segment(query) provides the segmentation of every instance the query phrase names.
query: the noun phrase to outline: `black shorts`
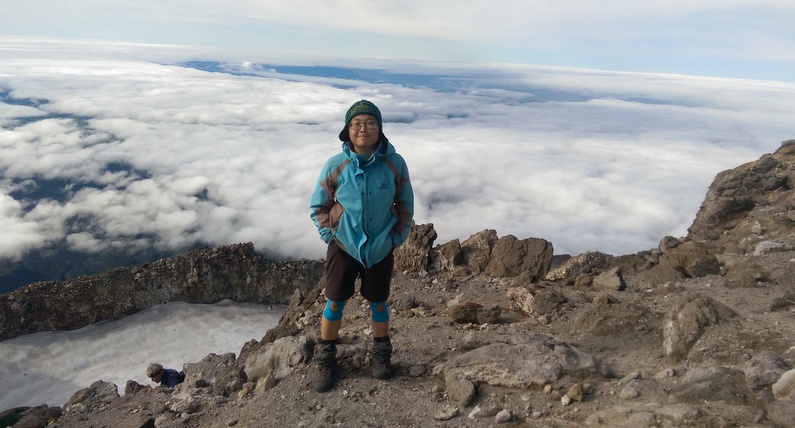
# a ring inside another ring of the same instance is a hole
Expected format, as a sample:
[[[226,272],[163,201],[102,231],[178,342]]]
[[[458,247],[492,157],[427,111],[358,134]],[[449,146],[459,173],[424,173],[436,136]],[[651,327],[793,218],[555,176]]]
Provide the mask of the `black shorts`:
[[[360,293],[367,300],[371,302],[379,302],[386,301],[389,296],[394,263],[394,254],[391,250],[386,257],[368,269],[336,244],[336,242],[332,242],[328,247],[325,268],[326,283],[325,288],[325,296],[332,301],[348,301],[355,293],[355,284],[357,277],[361,277],[361,286]]]

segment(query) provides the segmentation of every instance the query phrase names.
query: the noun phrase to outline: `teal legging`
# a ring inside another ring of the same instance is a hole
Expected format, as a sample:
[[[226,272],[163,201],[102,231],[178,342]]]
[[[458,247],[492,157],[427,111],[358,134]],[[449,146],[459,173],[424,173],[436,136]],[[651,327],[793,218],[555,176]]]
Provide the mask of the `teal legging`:
[[[338,321],[342,319],[343,314],[343,310],[345,306],[346,302],[344,301],[333,301],[329,299],[327,303],[323,313],[323,317],[330,321]],[[336,307],[336,311],[332,307],[332,302]]]
[[[381,323],[389,321],[389,313],[386,300],[382,302],[370,302],[371,316],[372,321],[376,322]]]

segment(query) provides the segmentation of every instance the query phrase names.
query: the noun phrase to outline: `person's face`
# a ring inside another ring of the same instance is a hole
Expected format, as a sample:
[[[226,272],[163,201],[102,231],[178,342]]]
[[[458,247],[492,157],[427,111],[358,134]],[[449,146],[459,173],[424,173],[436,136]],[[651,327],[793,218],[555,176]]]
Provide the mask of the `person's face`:
[[[162,371],[157,374],[153,376],[150,378],[153,382],[158,383],[162,380],[163,372],[164,371]]]
[[[372,154],[379,139],[380,131],[377,120],[372,116],[367,114],[361,114],[354,117],[349,124],[349,136],[355,152],[359,154],[363,154],[367,155]]]

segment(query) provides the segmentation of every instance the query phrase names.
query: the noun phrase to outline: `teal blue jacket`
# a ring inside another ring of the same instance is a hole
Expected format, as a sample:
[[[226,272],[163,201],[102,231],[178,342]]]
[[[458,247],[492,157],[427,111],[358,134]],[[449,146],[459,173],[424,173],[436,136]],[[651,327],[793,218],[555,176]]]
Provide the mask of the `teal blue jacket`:
[[[347,143],[343,143],[342,152],[330,158],[323,167],[311,199],[311,216],[323,241],[328,244],[335,242],[349,254],[368,268],[384,259],[393,248],[399,246],[407,239],[411,225],[414,211],[413,192],[406,163],[388,140],[382,139],[373,155],[363,162],[349,147]]]

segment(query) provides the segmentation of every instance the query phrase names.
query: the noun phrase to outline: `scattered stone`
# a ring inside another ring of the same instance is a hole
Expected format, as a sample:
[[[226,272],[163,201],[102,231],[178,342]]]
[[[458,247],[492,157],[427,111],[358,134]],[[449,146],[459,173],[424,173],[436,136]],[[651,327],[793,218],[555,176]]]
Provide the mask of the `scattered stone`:
[[[632,384],[628,384],[623,387],[619,394],[619,400],[626,401],[634,399],[640,396],[640,394],[636,387]]]
[[[658,380],[675,377],[676,375],[676,370],[672,368],[667,368],[660,371],[653,375],[653,379]]]
[[[489,404],[484,407],[480,405],[475,406],[472,410],[468,415],[468,419],[474,419],[492,417],[499,413],[502,409],[501,407],[495,404]]]
[[[478,312],[482,309],[482,305],[474,302],[462,302],[452,306],[447,309],[446,313],[454,322],[462,324],[467,323],[477,323],[478,317]]]
[[[512,415],[510,411],[506,409],[503,409],[495,415],[495,423],[498,423],[497,424],[510,422],[512,419]]]
[[[452,419],[456,417],[460,414],[460,409],[456,407],[447,407],[433,416],[435,420],[446,421]]]
[[[253,393],[261,394],[271,389],[276,386],[278,382],[276,377],[274,375],[272,371],[268,375],[257,380],[256,386]]]
[[[585,389],[582,384],[576,383],[567,391],[566,396],[575,401],[582,402],[585,394]]]
[[[464,407],[468,407],[474,399],[476,392],[474,384],[466,378],[460,377],[448,372],[445,376],[445,383],[447,392],[450,399],[460,404]]]

